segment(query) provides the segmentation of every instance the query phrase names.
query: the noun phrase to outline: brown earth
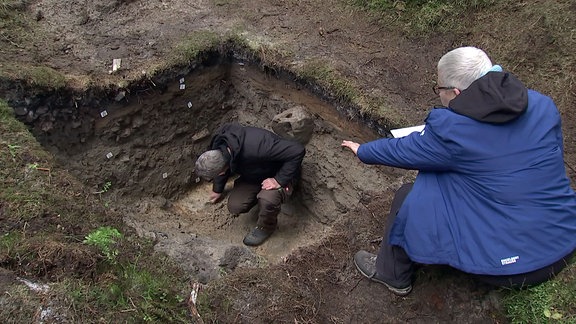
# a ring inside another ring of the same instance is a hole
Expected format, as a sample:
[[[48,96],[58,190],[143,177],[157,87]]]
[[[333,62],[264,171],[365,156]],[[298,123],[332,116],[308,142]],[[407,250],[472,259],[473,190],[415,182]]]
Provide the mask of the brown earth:
[[[29,3],[27,13],[38,18],[28,37],[0,39],[3,68],[14,62],[48,66],[77,80],[80,85],[110,86],[113,98],[98,98],[104,92],[90,91],[80,97],[74,92],[42,97],[24,94],[15,87],[3,92],[23,120],[27,120],[41,143],[56,156],[62,166],[96,192],[109,180],[113,188],[104,196],[111,211],[119,215],[142,236],[154,238],[157,250],[168,254],[190,274],[190,280],[207,284],[200,314],[206,321],[254,323],[266,322],[317,323],[442,322],[505,322],[498,297],[501,292],[477,283],[458,271],[440,266],[424,266],[419,269],[413,291],[406,299],[393,296],[386,288],[361,278],[350,259],[357,249],[376,251],[394,189],[415,176],[412,171],[365,166],[339,146],[342,139],[365,141],[386,135],[375,126],[420,124],[437,99],[430,89],[435,77],[435,61],[449,49],[463,44],[484,47],[494,60],[520,76],[530,86],[555,97],[564,119],[566,162],[571,179],[575,178],[574,124],[574,62],[557,59],[572,50],[552,41],[547,33],[548,22],[529,7],[542,4],[538,1],[496,4],[489,10],[470,14],[463,31],[419,38],[409,37],[374,17],[337,1],[199,1],[192,3],[177,1],[94,1],[90,2],[45,0]],[[316,128],[312,141],[308,144],[301,190],[283,209],[278,232],[260,248],[247,248],[241,244],[242,237],[254,222],[254,212],[232,219],[223,203],[211,205],[204,202],[209,186],[196,180],[190,173],[195,157],[206,147],[206,134],[223,121],[234,121],[269,128],[273,116],[295,105],[305,105],[314,115]],[[185,35],[202,29],[223,34],[235,31],[251,42],[265,45],[272,50],[260,52],[268,74],[240,53],[231,61],[215,56],[215,62],[182,70],[173,70],[144,84],[140,80],[128,88],[115,85],[136,79],[160,65]],[[356,105],[334,99],[334,94],[277,71],[298,71],[312,61],[328,65],[367,97],[381,99],[379,113],[385,116],[362,126]],[[555,1],[552,9],[576,14],[576,7],[570,1]],[[117,73],[109,73],[113,59],[122,58],[122,69]],[[524,20],[532,22],[521,28],[515,22]],[[575,27],[573,18],[565,23]],[[2,282],[12,277],[2,274]],[[45,114],[56,111],[53,119]]]

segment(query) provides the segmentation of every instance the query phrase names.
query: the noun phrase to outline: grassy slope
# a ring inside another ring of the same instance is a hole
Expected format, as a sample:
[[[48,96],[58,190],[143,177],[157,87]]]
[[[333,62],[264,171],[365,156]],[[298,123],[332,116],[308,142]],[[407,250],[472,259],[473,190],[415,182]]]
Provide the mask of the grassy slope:
[[[154,254],[151,243],[137,238],[129,229],[125,228],[120,217],[108,211],[101,196],[86,191],[84,187],[62,170],[55,166],[50,156],[36,141],[23,124],[15,120],[11,109],[4,102],[0,101],[0,205],[0,267],[11,270],[8,278],[16,276],[50,283],[50,288],[44,292],[36,291],[0,280],[0,284],[7,293],[0,296],[0,322],[7,323],[17,321],[30,323],[42,319],[39,310],[50,310],[54,316],[79,323],[97,322],[100,317],[135,322],[145,319],[163,322],[188,322],[184,300],[187,293],[178,290],[187,287],[186,278],[166,257]],[[105,249],[84,243],[85,237],[103,226],[118,228],[124,235],[107,246],[118,254],[112,259],[106,258]]]

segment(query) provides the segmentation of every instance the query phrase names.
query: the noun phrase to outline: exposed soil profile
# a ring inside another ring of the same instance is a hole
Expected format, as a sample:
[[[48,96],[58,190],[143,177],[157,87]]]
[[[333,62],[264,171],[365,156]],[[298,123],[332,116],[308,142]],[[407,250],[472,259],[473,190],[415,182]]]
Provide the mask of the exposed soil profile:
[[[202,282],[219,277],[220,266],[229,271],[239,266],[257,266],[262,263],[276,263],[287,257],[293,250],[321,240],[330,230],[332,224],[348,213],[355,200],[365,192],[398,188],[403,178],[402,173],[389,169],[367,168],[340,147],[341,139],[350,138],[364,141],[377,137],[375,132],[343,118],[327,104],[298,86],[265,74],[256,67],[241,62],[227,63],[199,68],[186,75],[176,75],[165,84],[158,84],[151,80],[148,88],[136,91],[120,90],[111,102],[83,103],[76,100],[72,108],[62,107],[44,112],[51,103],[43,103],[37,110],[30,109],[37,117],[33,124],[40,142],[55,155],[63,166],[103,196],[110,209],[122,211],[126,221],[143,236],[158,240],[158,249],[175,258]],[[216,204],[206,203],[211,184],[202,182],[193,173],[195,159],[207,148],[211,133],[222,123],[231,121],[269,129],[274,116],[297,105],[305,106],[314,117],[315,132],[307,148],[302,181],[297,195],[284,205],[278,230],[267,244],[252,250],[241,244],[242,238],[255,223],[256,207],[247,215],[231,218],[223,201]]]
[[[258,67],[236,60],[186,70],[132,89],[118,89],[112,99],[106,100],[97,95],[77,96],[52,106],[53,95],[38,101],[37,108],[22,113],[41,143],[56,156],[60,164],[93,189],[107,207],[123,215],[125,220],[139,235],[154,240],[155,249],[173,258],[190,276],[190,280],[206,284],[220,278],[234,286],[256,287],[251,290],[239,290],[237,295],[226,292],[245,316],[241,322],[281,317],[276,313],[259,312],[258,305],[276,294],[279,300],[298,299],[307,306],[295,304],[285,309],[288,317],[292,310],[306,313],[322,307],[324,312],[309,315],[322,323],[331,318],[340,318],[345,322],[381,322],[383,314],[367,313],[356,306],[372,301],[387,311],[385,322],[412,320],[426,322],[430,319],[493,320],[494,298],[489,288],[478,286],[453,270],[427,267],[418,272],[419,280],[411,297],[400,301],[379,285],[370,284],[357,273],[351,261],[352,252],[360,248],[376,251],[392,194],[401,184],[412,180],[416,173],[387,167],[365,165],[339,145],[344,138],[363,142],[382,136],[364,124],[344,118],[331,106],[300,85],[262,72]],[[249,213],[234,217],[229,214],[224,200],[215,204],[206,203],[211,184],[202,182],[193,175],[194,160],[207,148],[211,132],[222,123],[231,121],[270,129],[273,116],[295,106],[304,106],[313,115],[315,127],[303,164],[303,174],[299,190],[283,208],[279,218],[279,228],[265,244],[252,249],[243,245],[242,238],[256,222],[256,207]],[[476,308],[473,314],[452,308]],[[430,279],[444,281],[440,290]],[[402,310],[407,304],[412,310],[407,313]],[[455,275],[443,278],[447,272]]]

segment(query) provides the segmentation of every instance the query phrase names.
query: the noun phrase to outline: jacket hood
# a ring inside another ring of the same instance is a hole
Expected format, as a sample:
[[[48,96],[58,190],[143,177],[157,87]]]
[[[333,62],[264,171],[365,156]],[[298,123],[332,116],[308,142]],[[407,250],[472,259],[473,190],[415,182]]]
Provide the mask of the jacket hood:
[[[524,113],[527,108],[528,102],[527,88],[515,77],[511,74],[506,72],[489,72],[484,76],[475,81],[457,97],[450,101],[449,108],[456,113],[466,116],[481,122],[492,123],[496,124],[509,122],[515,119]]]
[[[232,123],[230,124],[225,124],[216,131],[216,135],[213,137],[210,145],[210,149],[218,149],[222,151],[227,161],[229,161],[231,168],[234,168],[234,161],[240,152],[245,138],[245,131],[244,127],[239,124]],[[230,150],[229,152],[228,147]]]

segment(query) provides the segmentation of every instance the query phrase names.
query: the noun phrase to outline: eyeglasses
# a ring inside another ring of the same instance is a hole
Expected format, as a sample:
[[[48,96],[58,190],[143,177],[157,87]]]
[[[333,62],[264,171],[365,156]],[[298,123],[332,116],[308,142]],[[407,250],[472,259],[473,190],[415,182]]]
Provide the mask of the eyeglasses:
[[[447,87],[443,87],[436,85],[434,85],[432,89],[435,94],[439,96],[440,90],[449,90],[456,89],[456,87],[449,86]]]

